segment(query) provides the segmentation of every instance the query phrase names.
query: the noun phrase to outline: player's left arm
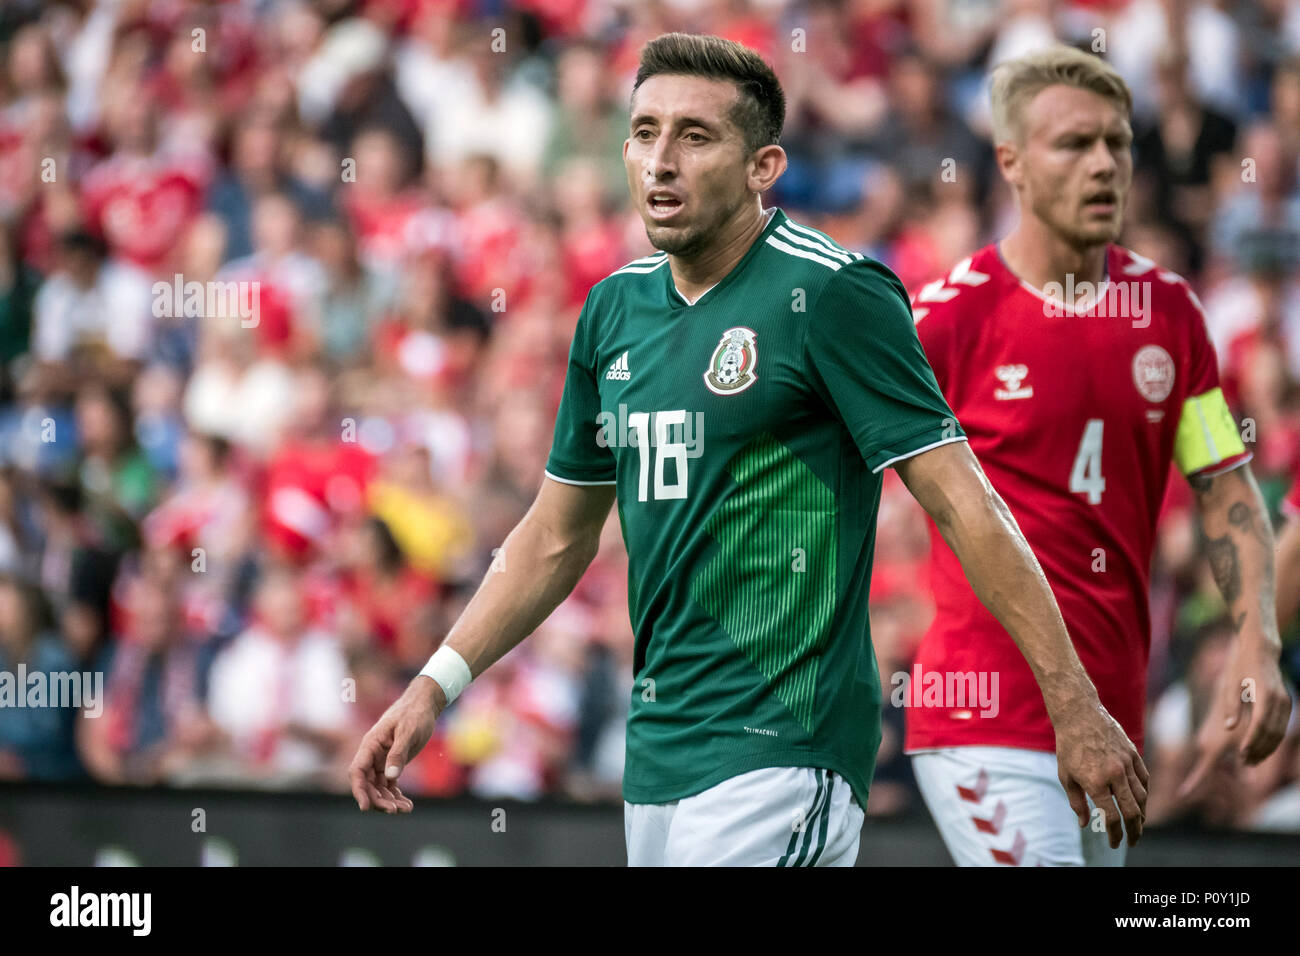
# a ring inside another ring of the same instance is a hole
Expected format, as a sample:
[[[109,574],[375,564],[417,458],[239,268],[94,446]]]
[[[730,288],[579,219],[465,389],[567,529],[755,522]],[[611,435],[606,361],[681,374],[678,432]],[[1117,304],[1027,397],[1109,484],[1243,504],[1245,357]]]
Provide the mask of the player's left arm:
[[[1194,489],[1213,575],[1223,595],[1236,637],[1215,701],[1198,734],[1196,762],[1179,795],[1188,796],[1206,780],[1211,767],[1236,749],[1247,764],[1257,764],[1274,751],[1284,736],[1292,705],[1278,666],[1281,649],[1276,615],[1273,538],[1269,516],[1248,464],[1251,458],[1219,385],[1218,363],[1200,302],[1190,288],[1180,281],[1171,288],[1170,310],[1186,320],[1175,326],[1185,333],[1187,395],[1181,408],[1173,449],[1173,460]]]
[[[1112,849],[1121,843],[1121,818],[1133,846],[1142,833],[1149,775],[1133,743],[1101,703],[1094,686],[1077,655],[1043,571],[1006,504],[990,483],[966,442],[941,445],[899,462],[894,467],[908,489],[930,516],[959,561],[974,593],[1005,629],[1024,655],[1042,695],[1055,732],[1060,779],[1082,828],[1090,822],[1086,794],[1104,811]]]
[[[1126,828],[1132,845],[1141,835],[1149,775],[1133,743],[1103,705],[1072,644],[1045,575],[1005,503],[987,480],[938,384],[914,324],[906,293],[896,276],[875,261],[860,260],[841,268],[821,292],[804,336],[809,382],[853,438],[868,468],[875,473],[892,465],[911,493],[932,518],[957,557],[977,596],[1002,624],[1023,653],[1041,691],[1056,734],[1060,779],[1082,827],[1089,823],[1088,796],[1103,810],[1112,848],[1119,846]]]
[[[1285,735],[1292,705],[1279,668],[1281,649],[1275,603],[1274,540],[1267,510],[1248,463],[1244,461],[1225,471],[1191,474],[1188,479],[1195,492],[1211,568],[1226,605],[1236,637],[1228,669],[1224,672],[1217,701],[1198,737],[1199,758],[1181,793],[1192,793],[1204,779],[1209,769],[1235,747],[1247,765],[1256,765],[1275,750]]]

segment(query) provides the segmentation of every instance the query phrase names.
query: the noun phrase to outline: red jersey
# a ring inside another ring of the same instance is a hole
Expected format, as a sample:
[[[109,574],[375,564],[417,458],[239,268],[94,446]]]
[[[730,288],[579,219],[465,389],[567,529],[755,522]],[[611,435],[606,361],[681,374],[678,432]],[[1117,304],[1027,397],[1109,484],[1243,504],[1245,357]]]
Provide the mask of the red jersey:
[[[1016,278],[992,244],[918,291],[913,299],[918,334],[944,393],[991,483],[1010,508],[1046,575],[1076,649],[1106,708],[1141,749],[1150,633],[1148,581],[1157,521],[1172,461],[1186,475],[1226,470],[1249,460],[1219,387],[1217,362],[1198,301],[1184,279],[1119,246],[1108,246],[1105,278],[1090,308],[1076,311]],[[975,595],[956,558],[931,522],[931,566],[936,615],[919,648],[911,679],[936,674],[956,689],[955,675],[971,672],[994,692],[991,708],[950,697],[909,708],[905,746],[911,751],[961,745],[995,745],[1054,751],[1055,737],[1040,691],[1018,646]]]

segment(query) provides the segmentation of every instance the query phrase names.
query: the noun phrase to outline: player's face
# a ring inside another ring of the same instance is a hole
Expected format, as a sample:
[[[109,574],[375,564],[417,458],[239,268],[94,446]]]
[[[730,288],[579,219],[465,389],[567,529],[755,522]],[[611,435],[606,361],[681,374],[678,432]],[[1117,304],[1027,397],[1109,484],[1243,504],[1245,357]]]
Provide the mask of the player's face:
[[[1121,110],[1107,99],[1086,89],[1056,84],[1043,90],[1026,105],[1022,119],[1023,142],[1015,150],[1015,158],[1003,165],[1012,183],[1021,189],[1027,211],[1073,245],[1087,247],[1117,240],[1121,228],[1125,203],[1132,179],[1131,127]]]
[[[623,151],[631,196],[645,224],[649,240],[657,249],[688,258],[708,248],[724,226],[753,195],[747,188],[747,161],[742,132],[729,117],[740,91],[730,82],[685,75],[658,75],[646,80],[637,91],[632,105],[631,130]]]

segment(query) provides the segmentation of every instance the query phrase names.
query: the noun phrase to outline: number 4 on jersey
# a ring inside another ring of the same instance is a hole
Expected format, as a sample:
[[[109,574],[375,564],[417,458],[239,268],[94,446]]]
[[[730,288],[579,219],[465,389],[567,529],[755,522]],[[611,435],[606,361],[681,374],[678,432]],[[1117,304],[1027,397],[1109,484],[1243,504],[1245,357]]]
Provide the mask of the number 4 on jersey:
[[[1086,493],[1089,504],[1099,504],[1106,485],[1102,472],[1103,419],[1089,419],[1086,424],[1073,464],[1070,476],[1069,487],[1070,492]]]

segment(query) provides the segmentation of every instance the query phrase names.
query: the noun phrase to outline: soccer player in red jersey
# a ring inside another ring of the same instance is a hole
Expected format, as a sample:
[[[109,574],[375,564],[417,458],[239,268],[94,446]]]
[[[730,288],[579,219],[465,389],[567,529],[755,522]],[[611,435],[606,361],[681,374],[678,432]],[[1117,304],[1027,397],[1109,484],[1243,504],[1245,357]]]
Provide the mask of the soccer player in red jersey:
[[[995,141],[999,169],[1017,194],[1021,216],[1015,231],[919,289],[912,300],[918,333],[942,389],[994,488],[1005,500],[1042,566],[1081,659],[1104,705],[1141,749],[1149,642],[1148,578],[1159,511],[1172,461],[1194,488],[1211,564],[1237,633],[1224,692],[1199,737],[1201,756],[1185,787],[1194,790],[1214,762],[1235,753],[1252,765],[1272,752],[1283,737],[1291,704],[1280,673],[1271,527],[1240,436],[1219,388],[1217,364],[1198,300],[1183,278],[1116,244],[1132,175],[1131,94],[1115,70],[1096,57],[1061,46],[998,66],[991,87]],[[1078,788],[1059,778],[1054,732],[1037,680],[1010,637],[972,592],[953,553],[932,525],[932,580],[938,613],[922,641],[902,703],[909,707],[906,741],[920,789],[958,865],[1123,865],[1125,847],[1110,848],[1102,815]]]

